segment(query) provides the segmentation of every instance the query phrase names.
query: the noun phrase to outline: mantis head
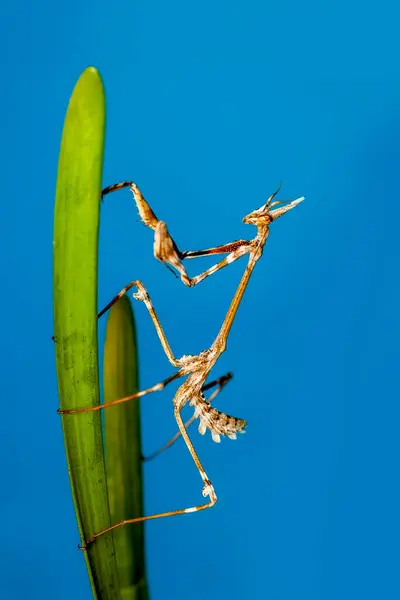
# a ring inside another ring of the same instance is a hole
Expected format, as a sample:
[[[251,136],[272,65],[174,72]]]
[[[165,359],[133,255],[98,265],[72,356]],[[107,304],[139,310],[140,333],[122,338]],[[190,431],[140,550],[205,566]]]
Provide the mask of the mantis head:
[[[257,226],[264,226],[268,225],[273,221],[280,217],[303,201],[305,197],[301,197],[288,203],[284,206],[270,210],[275,206],[282,204],[284,203],[280,201],[273,201],[274,197],[280,192],[281,185],[276,192],[269,197],[267,201],[263,206],[247,215],[243,218],[243,222],[247,224],[252,224]]]

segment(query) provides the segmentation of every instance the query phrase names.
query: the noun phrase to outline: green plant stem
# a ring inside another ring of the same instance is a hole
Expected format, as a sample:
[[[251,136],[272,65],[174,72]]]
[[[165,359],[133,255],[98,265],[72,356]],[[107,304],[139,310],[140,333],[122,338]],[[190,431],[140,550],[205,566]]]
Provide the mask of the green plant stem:
[[[60,404],[62,409],[71,409],[98,405],[100,401],[98,363],[97,324],[97,275],[100,198],[105,122],[105,101],[103,85],[98,72],[91,67],[84,71],[77,83],[70,100],[64,124],[58,168],[54,228],[54,324],[56,359]],[[70,480],[82,544],[92,535],[110,524],[100,415],[99,411],[62,416],[62,421]],[[89,546],[85,556],[94,598],[105,600],[119,599],[118,580],[112,535],[104,535]]]

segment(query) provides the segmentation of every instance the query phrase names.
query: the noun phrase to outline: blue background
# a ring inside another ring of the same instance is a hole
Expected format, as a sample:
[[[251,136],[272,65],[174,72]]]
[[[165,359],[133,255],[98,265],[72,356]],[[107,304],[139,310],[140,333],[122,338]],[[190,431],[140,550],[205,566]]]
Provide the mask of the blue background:
[[[101,72],[107,92],[107,132],[103,185],[134,178],[160,218],[165,219],[181,248],[199,248],[255,234],[240,218],[261,204],[283,179],[282,199],[306,195],[306,202],[273,225],[263,259],[259,262],[234,325],[227,350],[216,367],[215,377],[231,369],[235,377],[218,399],[217,407],[248,420],[248,435],[217,445],[193,432],[193,438],[220,499],[211,511],[147,524],[147,565],[152,599],[242,598],[301,599],[399,598],[399,349],[399,196],[400,88],[397,2],[335,2],[183,2],[38,2],[3,3],[0,14],[2,25],[1,163],[2,167],[0,217],[2,309],[0,454],[2,485],[1,495],[0,594],[3,599],[91,598],[83,557],[76,549],[78,537],[68,481],[59,417],[52,334],[52,234],[55,182],[60,139],[68,99],[82,70],[93,63]],[[152,234],[138,220],[128,190],[107,198],[102,215],[99,308],[126,283],[135,277],[145,281],[175,354],[195,353],[211,345],[245,265],[244,259],[189,291],[152,257]],[[146,512],[191,506],[201,499],[199,478],[181,441],[145,469]],[[139,331],[142,387],[152,384],[171,373],[143,305],[134,305]],[[171,389],[142,401],[145,452],[153,451],[174,432]],[[191,275],[210,263],[204,260],[186,264]]]

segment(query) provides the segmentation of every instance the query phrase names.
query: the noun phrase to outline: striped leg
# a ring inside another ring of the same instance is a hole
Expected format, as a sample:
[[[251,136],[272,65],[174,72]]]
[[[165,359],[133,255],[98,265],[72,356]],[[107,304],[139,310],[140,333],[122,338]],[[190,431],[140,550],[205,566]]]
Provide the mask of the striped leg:
[[[174,241],[170,235],[165,222],[159,220],[155,229],[154,242],[154,254],[155,258],[164,264],[171,270],[170,265],[178,271],[181,281],[188,287],[193,287],[215,272],[228,265],[250,251],[251,247],[251,243],[245,240],[241,240],[206,250],[180,252]],[[186,270],[182,263],[183,259],[195,258],[217,254],[225,254],[229,252],[228,256],[212,267],[192,278],[188,275]]]
[[[106,195],[115,191],[117,191],[124,188],[129,187],[134,183],[130,181],[125,181],[115,184],[111,185],[107,187],[102,190],[101,195],[102,198]]]
[[[207,249],[203,250],[195,251],[185,251],[181,253],[182,259],[191,259],[210,255],[219,254],[229,254],[235,252],[239,248],[245,245],[251,244],[249,240],[237,240],[230,243]]]
[[[211,507],[216,503],[217,499],[214,489],[203,468],[187,433],[180,414],[180,407],[175,405],[174,413],[181,433],[203,481],[203,490],[202,492],[204,497],[210,497],[207,503],[187,508],[155,514],[147,516],[124,520],[96,533],[93,537],[86,541],[85,545],[80,547],[80,549],[86,550],[90,544],[94,542],[99,537],[104,534],[126,525],[162,518],[186,514],[204,510]]]
[[[108,303],[106,307],[105,307],[98,313],[97,317],[98,319],[102,317],[109,309],[127,293],[130,289],[136,285],[136,280],[131,282],[126,286]]]
[[[245,241],[244,244],[240,246],[238,246],[236,250],[220,261],[205,271],[196,276],[190,280],[190,287],[193,287],[205,279],[209,276],[215,273],[221,269],[227,266],[251,251],[252,247],[251,243]]]
[[[170,376],[161,382],[151,387],[141,391],[125,397],[103,404],[95,406],[78,409],[64,410],[58,409],[57,412],[64,415],[67,414],[80,413],[96,411],[100,410],[132,400],[137,399],[150,393],[160,391],[164,389],[169,383],[182,376],[182,374],[179,370],[178,372]]]
[[[225,375],[207,384],[202,387],[202,392],[203,392],[215,386],[218,386],[216,390],[211,394],[207,400],[207,403],[211,403],[215,398],[222,390],[228,382],[234,376],[230,372]],[[143,462],[147,462],[153,460],[154,458],[162,453],[174,444],[181,435],[179,430],[165,445],[153,453],[146,457],[142,457]],[[197,416],[193,415],[184,425],[185,429],[186,429],[193,423]]]

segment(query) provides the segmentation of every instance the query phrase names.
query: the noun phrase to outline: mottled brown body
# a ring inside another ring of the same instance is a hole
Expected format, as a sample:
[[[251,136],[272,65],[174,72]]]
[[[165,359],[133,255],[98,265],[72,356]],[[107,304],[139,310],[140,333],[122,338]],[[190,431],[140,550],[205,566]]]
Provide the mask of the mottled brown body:
[[[226,435],[232,439],[236,439],[236,434],[244,431],[246,423],[243,419],[230,416],[210,406],[210,402],[230,378],[227,376],[209,384],[204,383],[221,354],[225,351],[228,337],[241,300],[255,266],[262,255],[264,246],[269,235],[269,227],[271,223],[301,202],[303,197],[278,209],[270,210],[281,202],[271,202],[277,193],[273,194],[262,207],[243,218],[244,223],[253,224],[257,227],[257,234],[251,241],[239,240],[207,250],[180,252],[169,233],[165,222],[159,221],[134,182],[125,182],[103,189],[103,195],[128,186],[133,193],[142,221],[155,232],[154,251],[156,258],[178,270],[184,283],[192,287],[210,275],[244,255],[249,254],[248,262],[221,327],[211,347],[195,356],[185,355],[179,359],[175,358],[144,285],[137,280],[131,282],[98,314],[99,318],[133,286],[138,290],[133,294],[135,299],[144,303],[150,315],[167,358],[178,371],[165,380],[147,389],[132,395],[97,407],[58,412],[68,414],[102,409],[143,396],[151,392],[159,391],[175,379],[187,377],[176,392],[173,402],[174,406],[174,413],[179,429],[179,433],[183,438],[203,481],[203,496],[209,498],[207,503],[188,508],[132,519],[125,520],[95,534],[87,543],[85,547],[101,535],[116,528],[127,524],[204,510],[214,505],[217,499],[214,489],[200,461],[187,432],[186,428],[194,419],[199,418],[199,432],[203,435],[208,428],[214,441],[219,442],[221,436]],[[181,261],[186,258],[191,258],[228,252],[228,256],[206,271],[192,279],[188,277]],[[188,403],[195,408],[193,418],[185,425],[182,420],[181,413],[183,407]],[[205,399],[203,392],[214,384],[219,386],[209,399]],[[169,447],[179,436],[175,436],[163,449]]]

